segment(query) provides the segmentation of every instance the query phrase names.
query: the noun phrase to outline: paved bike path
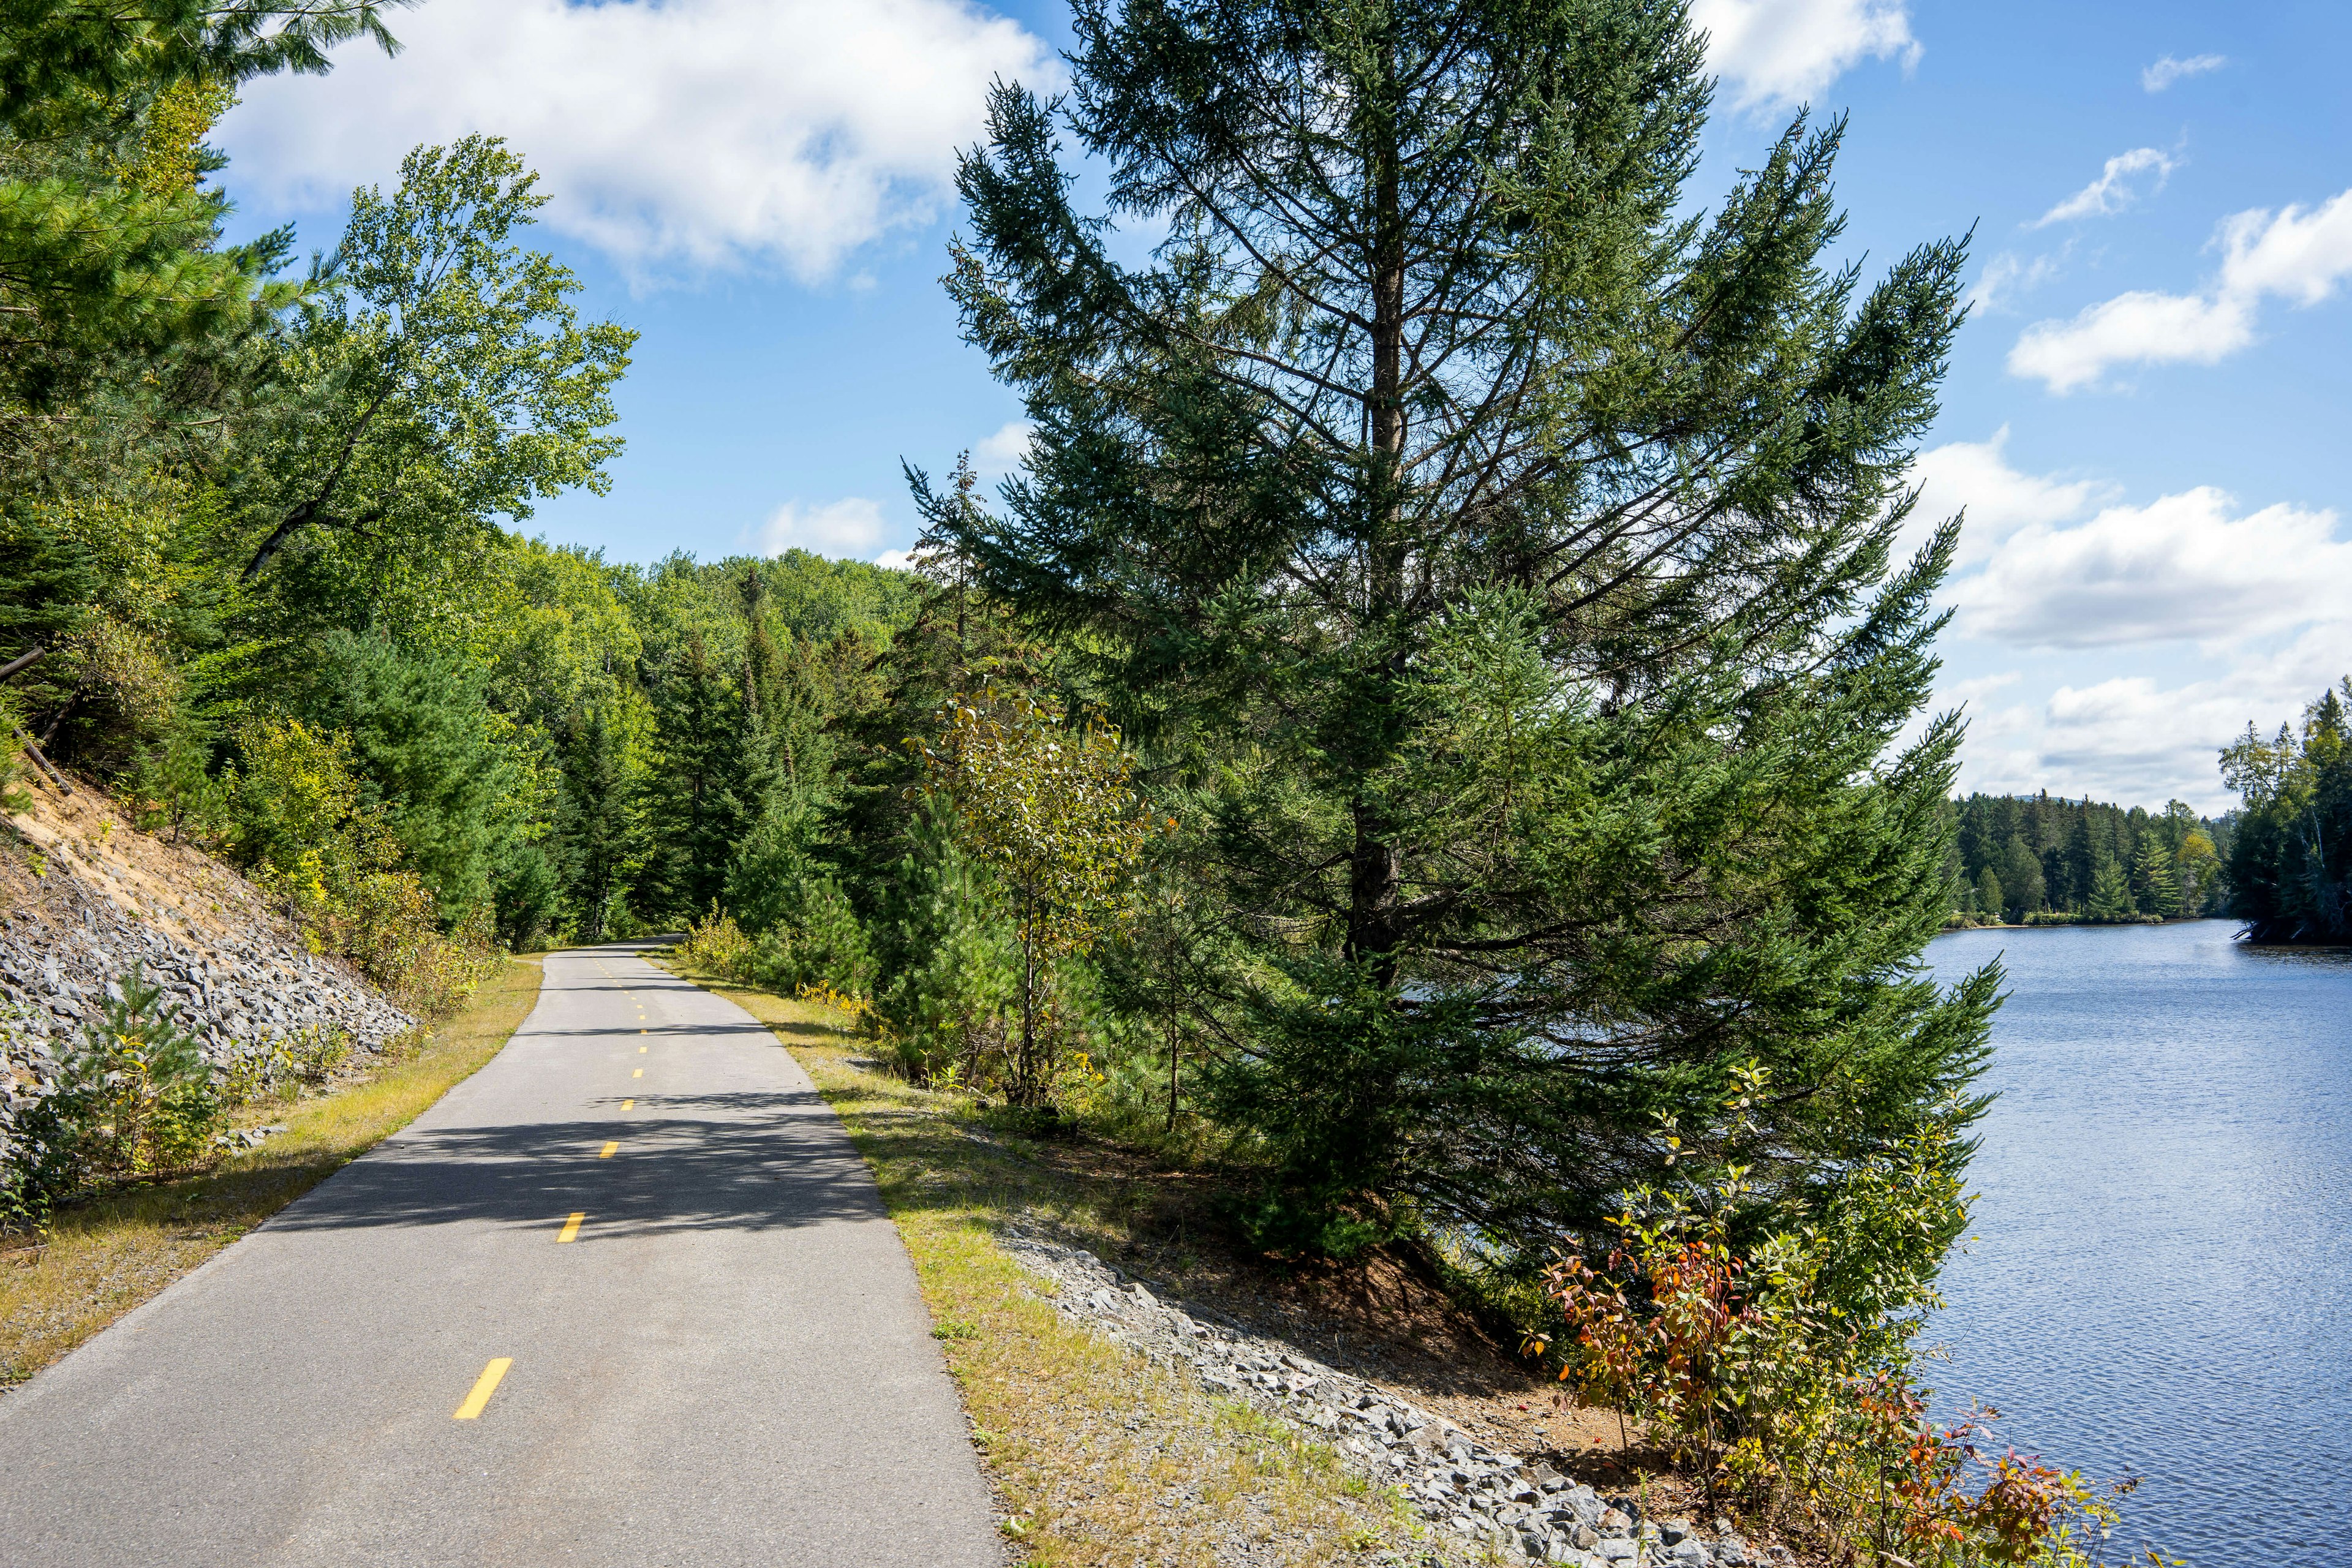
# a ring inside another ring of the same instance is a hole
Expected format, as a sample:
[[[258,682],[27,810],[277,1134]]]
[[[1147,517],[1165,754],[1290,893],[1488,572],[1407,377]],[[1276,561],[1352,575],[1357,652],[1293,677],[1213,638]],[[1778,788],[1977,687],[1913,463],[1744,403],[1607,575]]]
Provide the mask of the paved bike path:
[[[1003,1560],[983,1482],[908,1262],[862,1163],[804,1073],[750,1015],[615,946],[550,954],[538,1006],[499,1056],[405,1129],[0,1403],[0,1553],[11,1566],[573,1564],[992,1567]]]

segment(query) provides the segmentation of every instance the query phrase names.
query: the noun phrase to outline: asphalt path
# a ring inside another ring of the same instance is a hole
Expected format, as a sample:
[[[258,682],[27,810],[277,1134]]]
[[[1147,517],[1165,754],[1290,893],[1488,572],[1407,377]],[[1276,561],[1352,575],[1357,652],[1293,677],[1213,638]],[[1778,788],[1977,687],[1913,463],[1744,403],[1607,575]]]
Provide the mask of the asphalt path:
[[[550,954],[538,1006],[499,1057],[411,1125],[0,1403],[0,1557],[8,1566],[566,1564],[977,1568],[1003,1562],[986,1489],[909,1264],[864,1166],[804,1073],[751,1016],[615,946]]]

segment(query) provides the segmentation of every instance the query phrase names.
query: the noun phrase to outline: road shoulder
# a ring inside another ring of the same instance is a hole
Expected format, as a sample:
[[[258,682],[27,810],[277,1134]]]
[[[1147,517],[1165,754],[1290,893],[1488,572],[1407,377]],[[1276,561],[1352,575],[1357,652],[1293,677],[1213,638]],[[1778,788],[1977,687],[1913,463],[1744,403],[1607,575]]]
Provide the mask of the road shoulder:
[[[833,1027],[830,1010],[694,974],[688,975],[765,1023],[810,1075],[866,1162],[911,1258],[1010,1539],[1037,1562],[1068,1565],[1148,1563],[1176,1568],[1390,1561],[1414,1538],[1413,1521],[1390,1498],[1347,1473],[1329,1447],[1244,1404],[1205,1394],[1196,1377],[1136,1354],[1066,1319],[1052,1303],[1054,1286],[1022,1265],[998,1240],[1011,1225],[1086,1220],[1074,1211],[1093,1200],[971,1126],[961,1097],[925,1091],[862,1065],[865,1043]]]

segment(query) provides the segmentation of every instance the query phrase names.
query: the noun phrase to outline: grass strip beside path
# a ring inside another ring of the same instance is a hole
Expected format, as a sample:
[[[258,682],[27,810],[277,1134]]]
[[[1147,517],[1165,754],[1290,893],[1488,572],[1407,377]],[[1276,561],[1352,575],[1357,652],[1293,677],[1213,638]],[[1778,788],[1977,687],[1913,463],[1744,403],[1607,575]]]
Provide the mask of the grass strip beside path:
[[[1210,1398],[1189,1373],[1150,1362],[1064,1319],[1045,1297],[1050,1287],[995,1244],[1009,1222],[1100,1244],[1116,1237],[1134,1199],[1122,1184],[1090,1182],[1023,1159],[1015,1148],[982,1133],[969,1096],[929,1091],[853,1062],[864,1042],[841,1032],[833,1010],[688,973],[687,976],[742,1006],[772,1029],[810,1074],[868,1163],[913,1263],[1012,1535],[1041,1568],[1309,1564],[1353,1561],[1409,1542],[1414,1522],[1398,1500],[1342,1470],[1329,1447],[1240,1401]]]
[[[509,960],[449,1020],[427,1032],[422,1044],[362,1082],[300,1102],[265,1101],[240,1113],[236,1124],[282,1123],[288,1131],[200,1175],[131,1188],[63,1211],[55,1217],[45,1248],[0,1259],[0,1389],[20,1383],[143,1302],[421,1113],[498,1053],[535,1005],[541,983],[540,962],[533,958]]]

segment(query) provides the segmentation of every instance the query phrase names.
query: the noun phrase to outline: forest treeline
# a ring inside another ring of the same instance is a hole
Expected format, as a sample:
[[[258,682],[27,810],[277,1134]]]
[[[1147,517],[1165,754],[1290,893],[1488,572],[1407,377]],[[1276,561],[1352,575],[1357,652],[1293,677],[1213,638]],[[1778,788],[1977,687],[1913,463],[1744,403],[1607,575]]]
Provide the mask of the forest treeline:
[[[2352,676],[2347,676],[2306,708],[2299,726],[2283,723],[2273,736],[2263,737],[2250,721],[2244,735],[2221,752],[2224,779],[2245,801],[2229,856],[2230,911],[2245,921],[2249,937],[2265,942],[2352,945]]]
[[[1966,1211],[1962,1177],[2000,971],[1937,985],[1919,956],[1957,908],[2112,917],[2209,908],[2224,845],[2212,823],[2038,800],[1951,799],[1961,721],[1926,710],[1957,521],[1904,557],[1910,470],[1963,310],[1964,242],[1927,241],[1871,280],[1830,258],[1843,226],[1831,179],[1846,126],[1801,116],[1707,208],[1687,199],[1713,89],[1683,6],[1654,0],[1523,5],[1078,5],[1066,99],[996,85],[985,140],[959,161],[964,223],[946,279],[966,337],[1023,400],[1035,435],[1022,472],[989,494],[967,468],[908,474],[925,525],[916,574],[805,556],[620,565],[528,537],[534,501],[605,482],[631,331],[580,316],[577,279],[530,240],[541,195],[520,153],[488,137],[415,151],[306,269],[284,231],[235,247],[207,128],[255,73],[322,68],[325,48],[384,26],[370,5],[33,0],[0,47],[0,659],[25,763],[103,782],[151,832],[195,839],[244,865],[318,943],[414,995],[487,951],[692,928],[688,962],[837,1007],[900,1072],[1041,1132],[1125,1139],[1215,1173],[1234,1236],[1284,1258],[1402,1248],[1678,1452],[1698,1479],[1877,1563],[2015,1562],[2104,1508],[2087,1485],[1927,1421],[1910,1349]],[[1150,258],[1116,259],[1102,223],[1144,214],[1167,230]],[[1073,148],[1106,172],[1108,214],[1074,207]],[[2303,753],[2262,773],[2298,804]]]
[[[1953,803],[1955,917],[1969,923],[2065,922],[2113,923],[2223,914],[2231,910],[2231,884],[2225,873],[2233,820],[2204,818],[2177,799],[2159,811],[2051,797],[2046,791],[2031,797],[1973,794]]]

